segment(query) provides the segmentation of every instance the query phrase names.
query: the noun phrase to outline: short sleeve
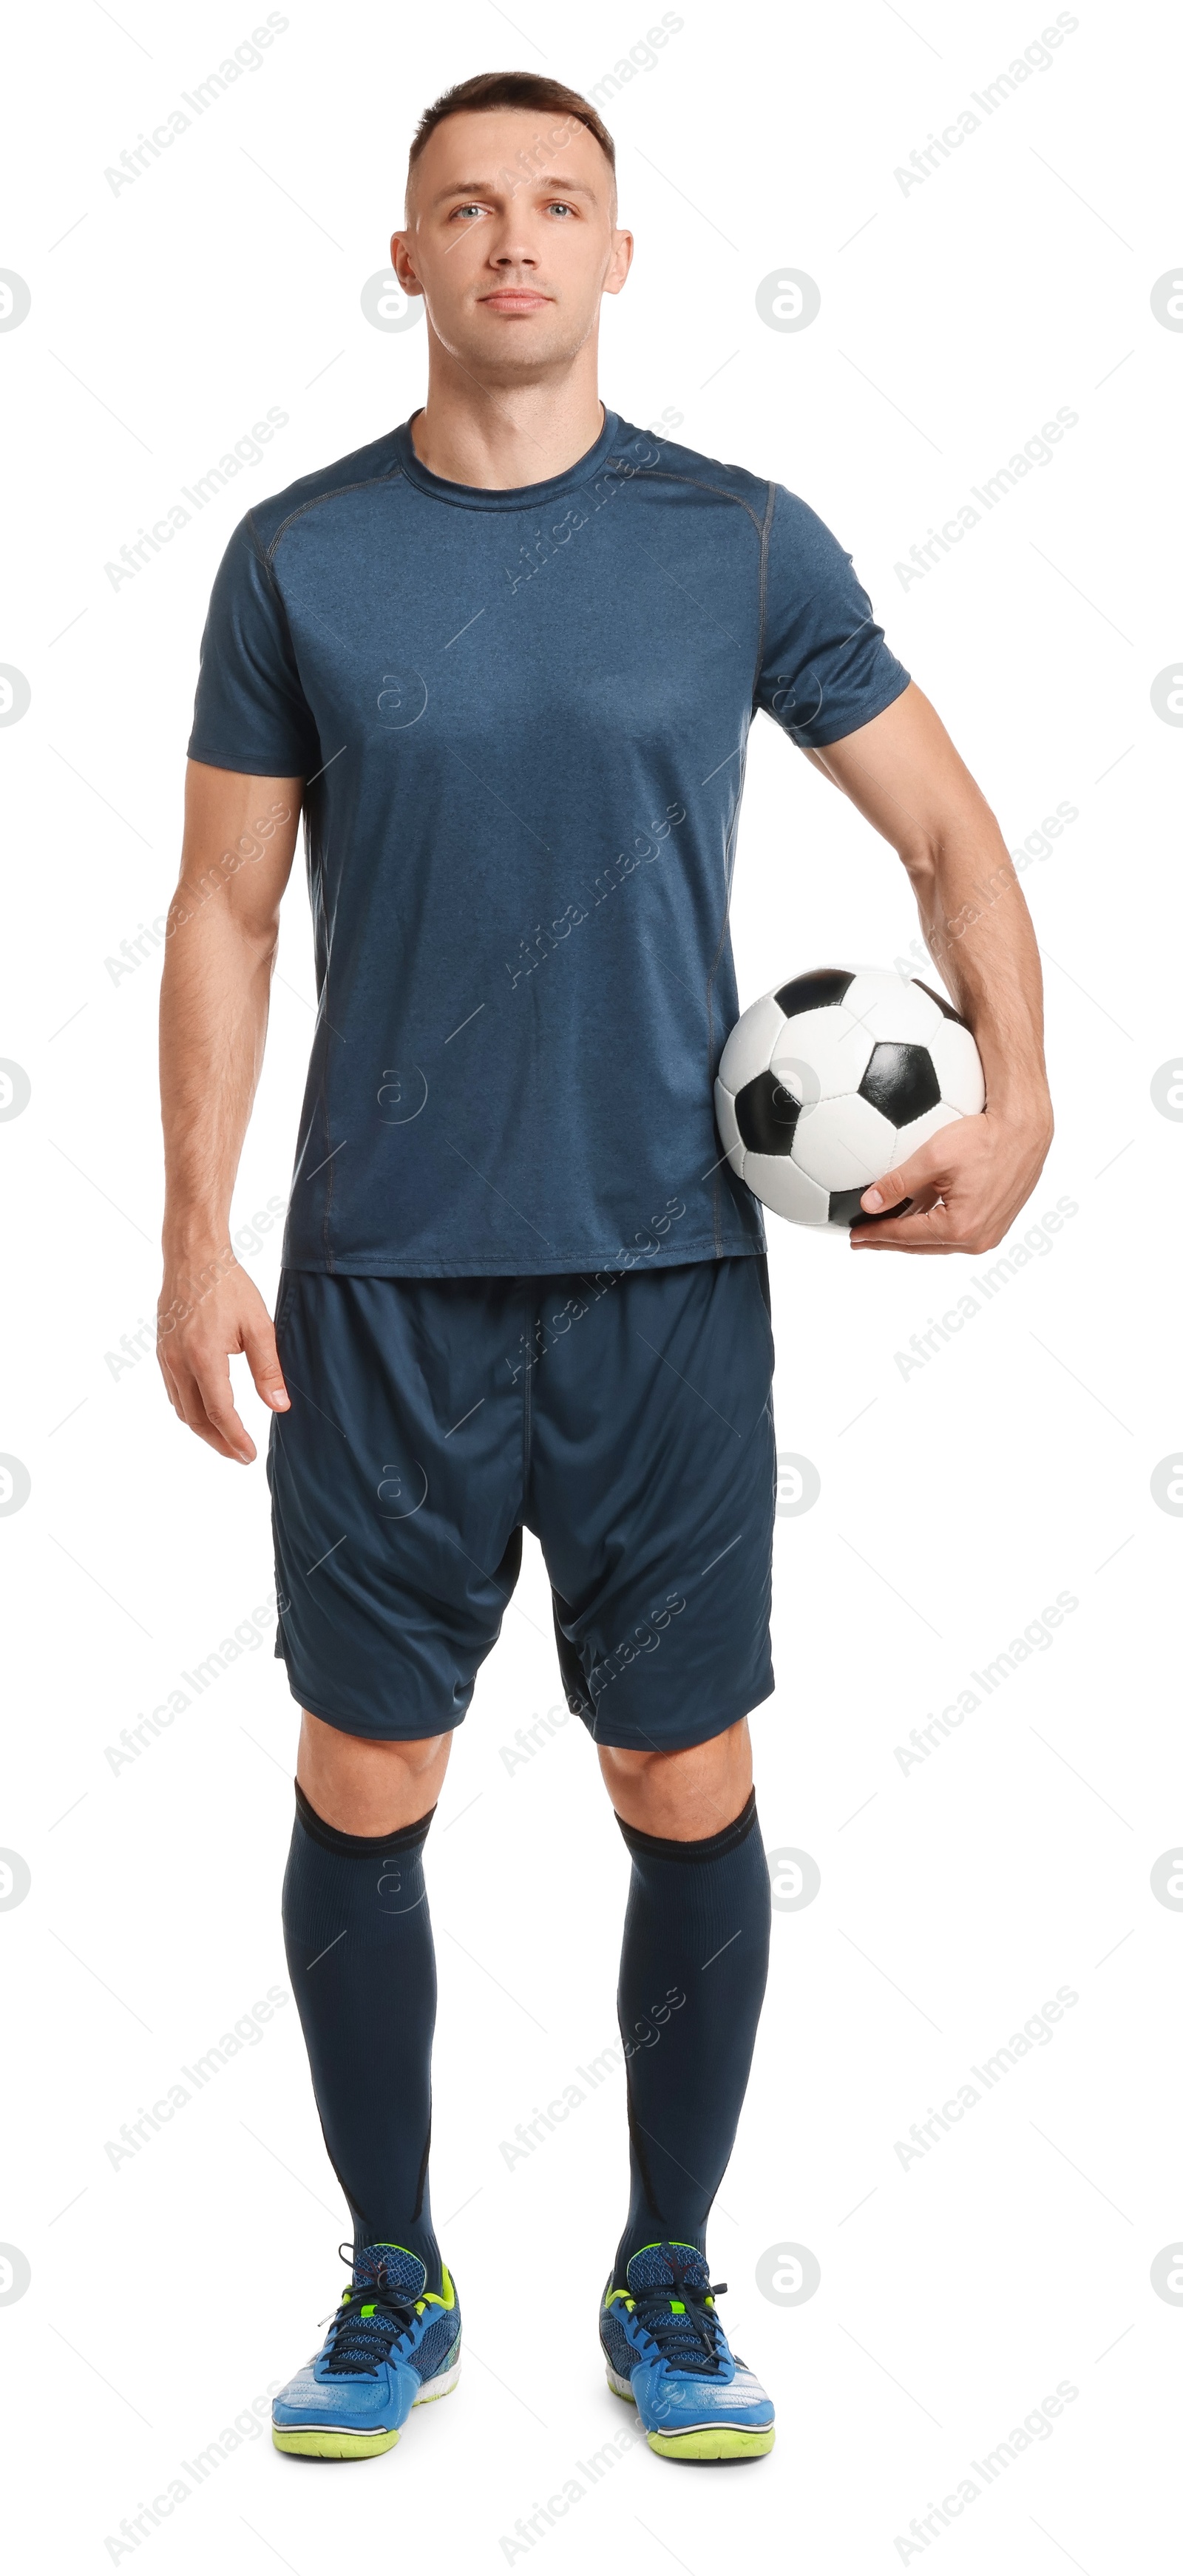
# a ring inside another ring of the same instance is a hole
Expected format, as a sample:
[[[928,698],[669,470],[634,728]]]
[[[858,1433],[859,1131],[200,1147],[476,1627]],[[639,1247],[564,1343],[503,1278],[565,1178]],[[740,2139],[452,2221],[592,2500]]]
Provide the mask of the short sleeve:
[[[276,583],[266,563],[249,513],[232,535],[214,582],[202,644],[189,757],[209,765],[261,776],[310,776],[322,765],[316,726],[302,687],[285,609]]]
[[[910,676],[888,647],[851,561],[825,523],[796,494],[775,486],[766,560],[762,650],[754,700],[802,747],[821,748],[852,733],[890,705],[909,684]]]

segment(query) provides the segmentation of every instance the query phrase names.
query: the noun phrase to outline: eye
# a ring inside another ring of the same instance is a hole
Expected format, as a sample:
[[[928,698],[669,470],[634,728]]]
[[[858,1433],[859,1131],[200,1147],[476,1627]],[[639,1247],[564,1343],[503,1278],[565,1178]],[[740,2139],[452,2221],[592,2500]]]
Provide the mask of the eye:
[[[453,207],[452,216],[469,217],[479,215],[482,210],[477,202],[469,202]]]
[[[574,207],[566,201],[552,201],[548,206],[546,211],[563,215],[574,215],[575,211]]]

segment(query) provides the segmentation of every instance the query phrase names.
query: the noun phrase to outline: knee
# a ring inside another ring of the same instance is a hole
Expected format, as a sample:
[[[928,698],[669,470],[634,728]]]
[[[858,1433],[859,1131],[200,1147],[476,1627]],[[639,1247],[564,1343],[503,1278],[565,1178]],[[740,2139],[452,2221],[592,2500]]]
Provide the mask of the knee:
[[[738,1764],[750,1763],[750,1738],[746,1719],[742,1719],[720,1733],[698,1743],[686,1747],[637,1749],[602,1745],[597,1749],[605,1779],[640,1786],[679,1779],[708,1778],[727,1774]]]
[[[641,1781],[653,1766],[669,1762],[672,1757],[668,1754],[650,1750],[638,1751],[628,1748],[600,1746],[599,1757],[603,1776],[610,1789],[617,1780],[628,1785]]]
[[[600,1746],[602,1775],[616,1811],[637,1829],[684,1840],[712,1833],[733,1820],[751,1788],[751,1753],[747,1722],[742,1719],[721,1734],[697,1745],[668,1751]]]
[[[382,1761],[397,1765],[405,1777],[416,1778],[434,1771],[446,1754],[450,1738],[435,1736],[406,1742],[373,1742],[366,1740],[366,1750],[376,1755]]]
[[[449,1734],[406,1741],[368,1739],[348,1734],[303,1711],[297,1775],[307,1798],[325,1821],[345,1832],[382,1834],[413,1820],[434,1804],[442,1782],[451,1742]]]

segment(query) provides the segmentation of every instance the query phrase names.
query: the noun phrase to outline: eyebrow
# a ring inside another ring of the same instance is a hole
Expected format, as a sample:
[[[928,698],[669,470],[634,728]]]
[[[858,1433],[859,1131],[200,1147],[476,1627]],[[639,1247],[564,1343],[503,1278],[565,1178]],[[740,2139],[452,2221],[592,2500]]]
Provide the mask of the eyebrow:
[[[560,193],[564,196],[579,196],[594,201],[596,192],[586,185],[559,177],[547,177],[531,180],[524,175],[516,184]],[[430,202],[436,206],[450,198],[477,198],[494,196],[503,192],[485,180],[475,182],[455,183],[437,192]]]

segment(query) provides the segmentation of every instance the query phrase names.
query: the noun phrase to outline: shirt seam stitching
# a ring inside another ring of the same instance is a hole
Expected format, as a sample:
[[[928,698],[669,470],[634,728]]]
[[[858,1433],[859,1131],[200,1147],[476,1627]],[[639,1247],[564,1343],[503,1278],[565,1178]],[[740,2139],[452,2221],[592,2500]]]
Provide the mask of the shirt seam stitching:
[[[761,534],[761,552],[759,586],[758,641],[752,688],[752,705],[754,711],[756,704],[756,694],[763,665],[766,624],[767,589],[767,572],[771,532],[775,510],[776,486],[770,482],[768,488],[768,497]]]
[[[286,603],[267,552],[262,548],[253,508],[247,510],[245,523],[248,531],[248,542],[275,602],[276,608],[282,620],[292,666],[299,680],[299,666]],[[318,753],[320,745],[311,708],[305,695],[304,705],[315,736]]]
[[[711,1058],[713,1047],[713,1011],[715,982],[727,935],[736,840],[746,772],[746,742],[740,754],[740,770],[736,798],[724,852],[725,886],[725,903],[717,948],[707,980],[707,1079],[711,1081]],[[725,1157],[716,1163],[713,1175],[712,1204],[716,1257],[722,1257],[721,1203],[722,1191],[721,1164]]]
[[[735,842],[746,772],[746,743],[741,755],[737,797],[724,854],[725,880],[725,906],[718,944],[707,980],[707,1075],[710,1082],[713,1045],[713,1011],[715,982],[727,935]],[[757,651],[752,686],[751,703],[754,709],[756,689],[763,660],[766,608],[766,584],[770,533],[775,509],[776,486],[769,482],[764,518],[760,531],[760,554]],[[712,1209],[716,1255],[722,1258],[722,1192],[721,1165],[717,1163],[712,1178]]]
[[[758,535],[763,535],[762,523],[750,504],[738,493],[712,485],[701,478],[680,473],[665,467],[633,467],[630,479],[664,479],[706,492],[713,497],[740,507],[749,517]]]
[[[274,573],[274,555],[281,538],[300,516],[324,503],[398,479],[407,480],[402,462],[398,462],[384,473],[359,479],[356,483],[339,486],[310,498],[290,512],[277,528],[266,550],[266,565],[278,591],[278,585]]]

